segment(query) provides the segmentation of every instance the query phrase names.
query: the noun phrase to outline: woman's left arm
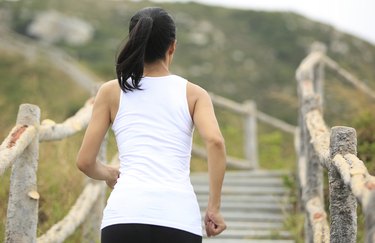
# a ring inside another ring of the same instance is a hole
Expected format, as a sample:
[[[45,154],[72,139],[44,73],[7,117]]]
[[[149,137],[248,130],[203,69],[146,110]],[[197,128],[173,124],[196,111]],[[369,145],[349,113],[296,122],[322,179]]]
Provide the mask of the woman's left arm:
[[[110,107],[109,98],[111,97],[109,84],[103,84],[99,90],[95,98],[91,119],[85,133],[81,147],[78,154],[76,163],[78,168],[85,174],[93,179],[100,180],[105,180],[112,189],[115,184],[119,175],[119,169],[102,163],[96,159],[102,142],[109,127],[111,122],[110,115]]]

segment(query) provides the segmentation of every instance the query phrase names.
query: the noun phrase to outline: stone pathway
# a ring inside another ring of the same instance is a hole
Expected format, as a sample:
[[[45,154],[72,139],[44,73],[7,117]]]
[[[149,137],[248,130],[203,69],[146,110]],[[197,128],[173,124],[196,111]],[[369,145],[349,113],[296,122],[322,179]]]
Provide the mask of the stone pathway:
[[[283,183],[283,177],[288,176],[287,172],[255,170],[253,171],[235,171],[227,172],[225,177],[222,198],[222,212],[228,227],[221,235],[213,238],[204,238],[203,243],[294,243],[289,232],[283,229],[283,223],[291,207],[288,203],[288,190]],[[208,200],[208,173],[191,173],[191,180],[198,198],[203,216]]]

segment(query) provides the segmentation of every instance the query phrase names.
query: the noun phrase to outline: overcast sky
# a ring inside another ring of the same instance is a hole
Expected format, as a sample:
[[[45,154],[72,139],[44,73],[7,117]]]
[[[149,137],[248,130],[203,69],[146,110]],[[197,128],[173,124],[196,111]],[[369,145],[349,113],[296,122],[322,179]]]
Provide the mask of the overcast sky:
[[[338,29],[360,37],[370,42],[375,45],[375,0],[195,0],[193,1],[211,5],[217,5],[235,8],[265,10],[293,11],[315,20],[333,25]],[[153,0],[156,2],[160,1],[171,2],[177,2],[175,1],[186,2],[190,0]]]

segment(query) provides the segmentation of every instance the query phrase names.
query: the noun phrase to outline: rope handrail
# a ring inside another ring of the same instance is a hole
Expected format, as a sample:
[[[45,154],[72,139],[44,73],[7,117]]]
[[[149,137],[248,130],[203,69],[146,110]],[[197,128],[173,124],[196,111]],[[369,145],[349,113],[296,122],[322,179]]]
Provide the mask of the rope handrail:
[[[253,112],[247,108],[246,103],[244,104],[239,103],[221,96],[211,93],[209,93],[211,98],[214,105],[221,108],[229,110],[240,115],[246,115]],[[295,133],[296,127],[290,124],[289,124],[282,120],[267,114],[259,110],[256,110],[255,114],[250,114],[255,116],[261,121],[267,124],[284,131],[293,134]]]
[[[298,92],[301,104],[300,111],[300,126],[297,145],[298,157],[298,173],[301,191],[301,198],[307,215],[306,220],[305,237],[311,242],[355,242],[357,229],[356,218],[356,207],[357,201],[361,203],[366,220],[367,243],[373,242],[375,238],[375,177],[370,175],[362,161],[356,155],[356,134],[354,128],[342,127],[333,127],[330,131],[326,125],[322,113],[322,91],[318,89],[322,84],[322,65],[326,64],[336,71],[363,92],[372,97],[370,89],[331,59],[321,50],[315,49],[302,61],[296,72],[296,77],[298,84]],[[323,198],[322,168],[328,169],[328,173],[330,192],[330,208],[331,228],[328,223],[327,214],[324,209]]]
[[[345,184],[350,187],[353,193],[361,203],[363,207],[364,212],[367,213],[368,207],[371,200],[371,194],[374,194],[375,184],[375,176],[370,175],[366,167],[362,161],[355,155],[350,153],[345,155],[338,154],[332,159],[333,164],[339,172],[342,179]]]
[[[234,101],[212,93],[209,93],[209,94],[214,105],[231,111],[240,115],[245,115],[249,113],[249,111],[240,103]]]
[[[375,91],[374,91],[367,85],[365,83],[354,76],[348,71],[340,66],[340,65],[329,57],[324,55],[323,60],[324,64],[325,64],[333,70],[337,72],[343,78],[350,83],[359,90],[366,94],[368,96],[373,99],[375,99]]]
[[[81,109],[76,112],[75,115],[65,120],[64,122],[56,124],[53,120],[46,120],[42,121],[40,128],[40,141],[47,141],[60,140],[73,135],[81,131],[86,128],[90,120],[93,106],[93,98],[90,98]]]
[[[64,242],[65,239],[75,232],[78,227],[83,223],[87,216],[90,212],[93,205],[96,202],[101,191],[105,189],[103,182],[98,182],[96,183],[88,183],[85,187],[73,206],[71,208],[67,215],[60,221],[52,226],[46,233],[41,236],[37,238],[37,243],[59,243]]]
[[[255,169],[249,164],[251,163],[247,160],[242,159],[233,157],[231,156],[227,156],[227,167],[229,167],[237,169]],[[202,158],[207,158],[207,153],[205,148],[195,145],[193,145],[192,150],[192,154]]]
[[[257,118],[261,121],[265,123],[281,130],[288,133],[293,134],[296,132],[296,126],[289,124],[284,121],[274,117],[267,114],[258,110],[257,111]]]
[[[314,242],[319,242],[319,243],[323,242],[327,243],[330,242],[329,239],[329,231],[330,231],[328,222],[327,221],[327,215],[325,211],[323,202],[321,201],[320,197],[311,197],[313,198],[306,200],[305,208],[306,206],[306,211],[308,218],[308,219],[311,224],[313,235]]]
[[[323,53],[319,50],[314,50],[305,58],[303,60],[297,69],[296,74],[296,80],[312,80],[314,75],[314,71],[313,70],[316,65],[323,63],[328,66],[331,70],[335,71],[348,82],[371,98],[375,100],[375,92],[367,85],[365,83],[354,76],[348,71],[340,66],[338,63]]]
[[[83,223],[91,211],[92,207],[97,201],[100,195],[105,189],[105,183],[97,181],[93,182],[87,183],[82,192],[68,213],[64,218],[54,225],[41,236],[37,238],[37,243],[60,243],[65,241],[70,235],[74,233],[79,226]],[[118,155],[116,154],[111,161],[110,165],[119,164]]]
[[[25,149],[31,142],[37,133],[39,133],[39,141],[45,141],[60,140],[69,136],[71,136],[81,131],[86,128],[91,117],[92,105],[92,99],[89,99],[83,107],[73,116],[67,119],[63,122],[57,124],[51,120],[44,120],[39,127],[23,125],[16,125],[10,132],[6,138],[5,138],[0,146],[0,176],[11,166],[13,162]]]
[[[311,142],[320,159],[321,164],[324,168],[328,168],[329,158],[330,131],[328,129],[325,123],[321,112],[317,110],[313,110],[306,114],[306,125],[308,130],[311,137]]]

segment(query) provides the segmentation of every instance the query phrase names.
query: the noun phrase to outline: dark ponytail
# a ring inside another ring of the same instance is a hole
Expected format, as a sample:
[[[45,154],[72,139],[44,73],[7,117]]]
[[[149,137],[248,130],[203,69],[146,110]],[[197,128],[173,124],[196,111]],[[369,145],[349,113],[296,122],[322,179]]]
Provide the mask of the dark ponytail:
[[[151,63],[159,59],[164,58],[169,46],[176,38],[174,21],[166,11],[160,8],[145,8],[136,13],[131,19],[129,27],[129,39],[119,54],[116,61],[116,70],[117,78],[121,88],[125,92],[140,89],[140,81],[143,76],[144,63]]]

